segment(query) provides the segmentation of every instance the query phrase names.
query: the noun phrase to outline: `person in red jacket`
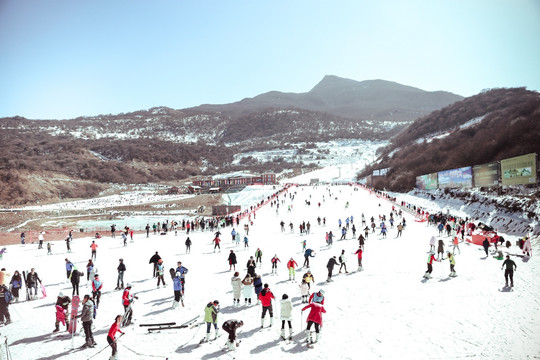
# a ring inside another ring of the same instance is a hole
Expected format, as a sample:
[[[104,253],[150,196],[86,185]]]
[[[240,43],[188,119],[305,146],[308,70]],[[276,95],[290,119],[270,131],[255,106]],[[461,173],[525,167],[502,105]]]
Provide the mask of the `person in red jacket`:
[[[320,337],[320,327],[322,327],[322,313],[327,313],[323,305],[317,302],[313,302],[302,308],[302,312],[303,311],[309,308],[310,312],[307,318],[306,339],[308,343],[318,342]],[[311,326],[314,324],[315,328],[316,338],[314,342],[311,336]]]
[[[295,280],[295,267],[299,266],[298,265],[292,257],[291,257],[289,261],[287,262],[287,266],[289,273],[289,280]]]
[[[433,270],[433,269],[432,265],[434,261],[437,261],[434,256],[434,252],[432,251],[430,251],[427,262],[427,270],[424,276],[424,278],[429,279],[431,278],[431,274]]]
[[[356,252],[353,254],[356,254],[358,257],[358,271],[362,271],[363,270],[362,263],[363,251],[361,245]]]
[[[264,326],[264,319],[267,311],[269,312],[270,316],[270,326],[274,325],[273,324],[273,316],[272,299],[276,299],[275,298],[273,294],[269,288],[269,284],[264,284],[264,286],[260,294],[259,295],[259,301],[260,299],[262,305],[261,328],[265,327]]]
[[[112,349],[112,352],[111,359],[117,359],[116,355],[117,351],[117,340],[115,337],[117,332],[123,334],[125,333],[120,330],[120,324],[122,320],[122,316],[121,315],[117,315],[115,319],[115,321],[110,328],[110,329],[108,333],[107,340]]]
[[[133,314],[133,312],[130,305],[133,301],[134,298],[138,300],[138,297],[130,294],[130,289],[131,291],[132,285],[128,283],[123,293],[122,299],[122,303],[124,307],[125,311],[125,316],[127,316],[127,324],[131,323],[131,319]],[[129,312],[128,310],[129,307]]]
[[[221,241],[219,237],[217,236],[216,236],[213,241],[215,245],[214,246],[214,251],[213,251],[215,254],[216,248],[218,248],[218,252],[222,251],[220,249],[220,241]]]

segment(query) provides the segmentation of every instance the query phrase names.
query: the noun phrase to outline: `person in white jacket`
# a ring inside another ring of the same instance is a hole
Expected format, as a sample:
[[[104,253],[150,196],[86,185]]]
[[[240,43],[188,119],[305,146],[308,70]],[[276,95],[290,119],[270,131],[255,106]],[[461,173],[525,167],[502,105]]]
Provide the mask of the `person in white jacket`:
[[[435,237],[436,236],[432,236],[430,240],[430,251],[436,251],[436,245],[437,241]]]
[[[232,276],[231,282],[233,290],[233,305],[236,306],[240,306],[240,302],[242,287],[242,280],[239,276],[239,272],[235,272],[233,278]]]
[[[287,294],[283,294],[282,299],[280,302],[280,317],[282,321],[281,330],[281,337],[284,341],[286,339],[285,334],[285,322],[288,321],[289,335],[288,340],[292,340],[292,336],[293,332],[292,327],[292,304]]]

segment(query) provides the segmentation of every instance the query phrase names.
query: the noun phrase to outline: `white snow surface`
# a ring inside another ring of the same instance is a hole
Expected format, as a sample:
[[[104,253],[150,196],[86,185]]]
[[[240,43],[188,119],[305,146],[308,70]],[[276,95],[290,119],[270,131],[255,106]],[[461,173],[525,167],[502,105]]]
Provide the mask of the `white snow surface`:
[[[460,243],[461,254],[456,255],[456,278],[449,278],[449,260],[434,263],[433,279],[424,280],[430,237],[437,232],[406,213],[407,226],[401,238],[396,238],[396,229],[390,229],[386,240],[377,234],[370,234],[366,242],[363,261],[364,271],[357,272],[355,251],[359,243],[349,233],[346,240],[339,240],[338,220],[353,215],[358,237],[361,230],[361,214],[378,219],[379,214],[389,215],[392,204],[361,189],[355,192],[350,185],[289,188],[289,194],[296,194],[293,202],[288,195],[277,213],[275,206],[266,205],[257,211],[250,226],[248,250],[231,242],[230,227],[223,229],[221,252],[213,253],[212,233],[196,231],[189,235],[193,242],[191,254],[185,254],[185,233],[154,236],[136,235],[134,242],[123,248],[120,237],[99,239],[96,265],[105,288],[94,324],[95,349],[80,349],[85,339],[81,330],[73,339],[64,331],[53,334],[56,297],[60,290],[71,296],[71,286],[66,282],[65,261],[66,256],[83,271],[90,256],[91,238],[76,239],[72,245],[72,253],[66,253],[63,241],[54,243],[52,256],[33,244],[8,246],[1,263],[8,273],[35,268],[47,288],[47,298],[9,305],[13,323],[0,329],[1,336],[5,336],[13,359],[87,359],[104,360],[110,358],[110,348],[96,354],[107,345],[106,336],[115,316],[123,313],[120,291],[115,291],[118,258],[123,258],[127,268],[124,281],[134,284],[133,291],[140,297],[134,305],[135,324],[123,329],[127,333],[119,341],[119,359],[277,359],[460,359],[472,357],[486,359],[513,359],[536,358],[540,357],[540,302],[538,242],[533,241],[533,255],[527,263],[516,256],[515,288],[510,292],[500,291],[504,284],[502,262],[486,255],[481,247]],[[237,269],[243,278],[246,272],[245,264],[258,247],[263,251],[263,265],[257,272],[275,295],[273,327],[260,330],[261,305],[245,306],[233,307],[231,279],[227,258],[231,249],[238,254]],[[288,282],[286,263],[292,256],[300,266],[303,262],[302,241],[317,252],[310,262],[315,281],[311,290],[325,289],[325,310],[320,342],[311,349],[304,344],[307,312],[303,313],[298,282],[306,269],[297,269],[296,282]],[[244,326],[239,329],[240,346],[230,354],[222,350],[227,337],[225,333],[214,342],[198,345],[205,334],[206,326],[149,333],[138,324],[175,321],[179,325],[199,315],[201,321],[207,302],[220,300],[219,326],[227,319],[244,320]],[[172,310],[173,290],[171,278],[166,275],[167,287],[158,289],[148,260],[157,250],[167,270],[180,261],[190,270],[186,276],[185,306]],[[279,301],[285,292],[292,301],[294,338],[290,345],[279,339]],[[348,274],[339,274],[335,267],[333,282],[326,283],[326,264],[331,256],[339,256],[343,248],[346,254]],[[272,276],[270,259],[275,253],[280,259],[278,276]],[[311,234],[297,234],[300,221],[311,222]],[[325,247],[325,232],[331,230],[336,236],[333,248]],[[280,231],[280,220],[294,223],[294,233]],[[83,278],[80,296],[91,292]],[[326,217],[326,226],[317,225],[317,216]],[[507,252],[521,254],[514,244]],[[504,236],[514,243],[517,236]],[[265,195],[254,194],[255,202]],[[445,237],[447,250],[451,239]],[[292,205],[292,212],[287,212],[287,205]],[[245,218],[240,226],[242,234]]]

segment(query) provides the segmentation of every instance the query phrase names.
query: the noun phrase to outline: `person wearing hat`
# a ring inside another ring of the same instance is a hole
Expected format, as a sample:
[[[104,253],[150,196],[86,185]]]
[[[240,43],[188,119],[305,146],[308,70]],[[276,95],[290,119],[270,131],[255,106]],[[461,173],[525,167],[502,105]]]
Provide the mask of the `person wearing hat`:
[[[41,285],[41,280],[38,275],[34,268],[31,268],[31,272],[27,274],[26,282],[28,291],[28,296],[32,299],[37,299],[38,297],[37,293],[38,287],[38,281]],[[32,297],[32,289],[34,289],[34,294]]]
[[[346,266],[346,261],[345,250],[342,250],[342,252],[339,258],[340,266],[339,273],[343,272],[340,270],[343,268],[345,269],[345,273],[348,273]]]
[[[248,272],[242,281],[243,286],[242,290],[242,294],[245,300],[245,305],[251,305],[251,301],[252,295],[254,291],[253,284],[254,280]]]
[[[330,258],[327,264],[328,273],[328,277],[326,281],[326,282],[330,282],[333,280],[331,280],[333,269],[335,265],[338,265],[336,258],[336,256],[334,256]]]
[[[162,283],[165,288],[166,284],[164,280],[164,270],[163,259],[159,259],[157,263],[157,275],[158,279],[157,284],[158,289],[160,286],[160,282]]]
[[[92,327],[93,312],[94,308],[94,304],[92,300],[89,295],[85,295],[83,301],[82,300],[83,308],[81,314],[76,317],[81,318],[82,323],[85,334],[85,346],[89,347],[93,347],[97,344],[94,340],[91,327]]]
[[[285,323],[288,322],[289,334],[288,340],[292,340],[293,331],[292,328],[292,304],[287,294],[283,294],[280,303],[280,317],[282,321],[281,330],[281,337],[284,341],[286,339],[285,334]]]
[[[120,264],[119,265],[117,268],[118,273],[117,284],[115,290],[119,290],[123,288],[124,286],[124,279],[123,281],[124,272],[126,271],[126,267],[123,261],[123,259],[119,259]]]
[[[233,305],[236,306],[240,306],[240,302],[242,287],[242,280],[239,276],[239,272],[236,271],[231,279],[231,283],[233,291]]]
[[[55,328],[52,333],[59,332],[59,325],[61,321],[66,327],[67,332],[69,325],[66,320],[69,316],[69,307],[71,300],[69,296],[64,296],[63,292],[59,292],[56,303],[55,308],[56,306],[56,315]]]
[[[324,299],[325,301],[324,294],[325,294],[324,290],[320,289],[319,291],[312,293],[309,299],[308,303],[314,302],[319,303],[324,305]]]
[[[39,242],[38,249],[42,249],[43,248],[44,236],[45,232],[40,232],[38,236],[38,237]]]
[[[205,308],[204,313],[205,311],[204,320],[207,326],[206,333],[206,337],[201,342],[206,342],[210,340],[210,330],[213,325],[215,332],[214,341],[218,337],[219,333],[218,324],[217,326],[218,318],[218,314],[220,310],[219,301],[215,300],[208,303]]]

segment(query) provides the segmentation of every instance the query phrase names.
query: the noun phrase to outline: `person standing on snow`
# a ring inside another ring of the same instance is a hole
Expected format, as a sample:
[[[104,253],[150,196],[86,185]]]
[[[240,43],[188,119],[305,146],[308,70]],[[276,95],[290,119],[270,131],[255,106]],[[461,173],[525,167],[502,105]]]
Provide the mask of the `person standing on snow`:
[[[320,289],[320,290],[311,294],[307,303],[315,302],[324,305],[325,297],[324,298],[325,293],[324,290]]]
[[[101,295],[101,290],[103,286],[103,284],[99,278],[99,274],[95,274],[93,279],[92,282],[92,296],[93,298],[96,302],[96,307],[99,308],[100,299]]]
[[[459,242],[459,240],[457,236],[455,238],[454,236],[453,245],[453,255],[455,255],[455,250],[457,249],[459,252],[460,255]]]
[[[437,259],[437,260],[441,260],[439,258],[439,253],[441,256],[442,260],[446,260],[444,258],[444,245],[445,245],[443,240],[441,239],[439,239],[438,242]]]
[[[513,280],[513,274],[516,269],[517,271],[517,266],[515,262],[511,260],[509,255],[507,255],[505,260],[502,265],[501,269],[505,266],[506,266],[505,273],[504,273],[506,285],[504,286],[508,287],[508,280],[510,277],[511,287],[514,287]]]
[[[326,282],[330,282],[332,281],[331,279],[334,266],[338,264],[336,260],[336,256],[334,256],[330,258],[327,264],[328,273],[328,277],[326,281]]]
[[[154,255],[150,258],[149,263],[149,264],[153,264],[153,278],[157,277],[157,272],[158,262],[161,258],[157,251],[156,251]]]
[[[310,289],[310,286],[311,282],[314,282],[314,278],[310,271],[308,270],[303,276],[303,281],[304,279],[308,286],[308,289]]]
[[[261,328],[265,327],[264,326],[264,321],[266,313],[267,312],[269,312],[270,320],[270,326],[274,325],[273,324],[273,313],[272,300],[276,298],[274,296],[273,294],[269,288],[269,284],[264,284],[264,287],[259,295],[259,298],[261,302],[262,306],[261,324]]]
[[[487,238],[485,238],[482,244],[483,247],[486,254],[486,258],[488,256],[488,252],[490,245],[490,244]]]
[[[289,280],[295,281],[295,267],[298,266],[298,265],[292,257],[291,257],[289,261],[287,262],[287,266],[289,273]]]
[[[247,273],[251,276],[253,277],[255,273],[256,265],[255,261],[253,258],[253,256],[251,256],[247,263],[246,268],[247,266]]]
[[[76,266],[74,266],[70,275],[70,279],[72,284],[73,291],[72,292],[72,296],[76,295],[79,296],[79,288],[80,280],[81,276],[85,276],[83,275],[85,274],[79,271],[78,270]]]
[[[256,295],[257,301],[257,305],[260,304],[260,300],[259,296],[261,292],[263,287],[262,280],[260,275],[254,274],[253,278],[253,282],[254,290]]]
[[[116,286],[115,290],[120,290],[124,288],[124,279],[123,281],[124,274],[125,270],[126,272],[126,267],[124,263],[123,264],[123,259],[119,259],[120,264],[119,265],[117,268],[118,273],[117,284],[117,288]]]
[[[301,295],[302,299],[302,303],[308,303],[309,289],[308,283],[307,283],[305,279],[302,279],[302,283],[300,285]]]
[[[68,330],[69,324],[65,322],[68,317],[69,319],[69,305],[71,304],[71,300],[69,296],[65,296],[62,292],[59,292],[56,303],[55,308],[56,306],[56,315],[55,328],[52,333],[59,332],[59,325],[61,321],[66,327],[66,331]]]
[[[427,263],[427,270],[424,276],[424,278],[428,279],[432,278],[431,274],[433,270],[433,266],[432,265],[434,261],[438,261],[435,259],[434,252],[432,251],[429,252]]]
[[[243,296],[245,300],[245,305],[251,305],[251,300],[253,292],[253,281],[254,281],[250,274],[248,273],[242,281],[243,286],[242,293]]]
[[[455,266],[455,259],[453,255],[448,251],[447,254],[448,259],[450,263],[450,269],[451,273],[448,275],[451,277],[455,277],[457,276],[454,268]]]
[[[66,266],[66,274],[68,281],[70,278],[70,276],[73,269],[73,263],[66,258],[65,260]]]
[[[436,252],[435,251],[436,240],[435,236],[432,236],[430,239],[430,251]]]
[[[189,253],[190,253],[190,249],[192,242],[188,236],[185,242],[186,250],[186,254]]]
[[[239,276],[239,272],[235,272],[233,277],[231,279],[231,283],[233,290],[233,306],[240,306],[240,302],[242,287],[242,281],[240,277]]]
[[[185,276],[188,272],[188,270],[186,267],[182,266],[182,262],[178,262],[177,264],[178,266],[176,270],[176,272],[179,272],[180,274],[180,279],[182,286],[182,295],[184,295],[185,291]]]
[[[158,277],[157,285],[158,289],[160,286],[160,282],[162,283],[165,288],[166,284],[164,280],[164,270],[163,259],[160,258],[157,263],[157,279]]]
[[[117,315],[115,319],[115,321],[110,328],[107,337],[107,341],[111,347],[112,351],[112,356],[111,354],[110,360],[114,360],[118,359],[116,355],[117,351],[117,344],[116,333],[119,332],[123,335],[125,333],[120,330],[120,324],[122,320],[122,315]]]
[[[282,322],[281,329],[281,338],[285,341],[285,322],[288,322],[289,334],[288,340],[292,340],[293,331],[292,328],[292,304],[290,299],[289,299],[287,294],[283,294],[282,298],[280,302],[280,318]]]
[[[339,272],[340,273],[342,273],[341,269],[343,268],[345,269],[345,273],[348,273],[346,266],[346,261],[345,250],[342,250],[342,252],[339,258],[340,267]]]
[[[322,327],[322,313],[327,313],[322,304],[313,302],[305,306],[301,311],[305,310],[310,309],[310,312],[307,318],[307,327],[305,332],[306,334],[306,341],[309,343],[314,343],[320,341],[320,327]],[[316,337],[313,341],[311,334],[311,330],[310,330],[313,325],[315,326]]]
[[[221,241],[219,237],[217,235],[213,240],[212,242],[214,243],[214,248],[213,252],[215,253],[217,247],[219,253],[221,251],[220,246],[220,241]]]
[[[76,317],[81,319],[85,335],[85,347],[94,347],[96,344],[93,337],[92,330],[92,324],[94,308],[94,302],[90,299],[90,295],[85,295],[83,301],[82,300],[83,308],[81,314]]]
[[[230,253],[228,257],[228,261],[230,266],[229,271],[230,271],[234,268],[236,271],[235,266],[237,262],[236,255],[233,250],[230,250]]]
[[[262,264],[262,252],[259,247],[256,251],[255,253],[256,263],[259,263],[259,268],[261,268]]]
[[[277,256],[277,254],[276,253],[272,259],[271,258],[272,270],[272,274],[278,275],[277,274],[277,263],[281,261],[280,260]]]
[[[172,277],[174,294],[173,309],[179,306],[180,302],[181,303],[183,307],[184,305],[182,294],[183,286],[182,288],[182,283],[180,277],[180,273],[175,271],[172,267],[170,271],[174,276]]]
[[[97,255],[97,251],[98,245],[94,242],[96,241],[92,241],[92,244],[90,245],[91,251],[91,259],[96,260]]]
[[[218,329],[218,314],[220,309],[218,300],[214,300],[213,302],[209,302],[206,306],[204,312],[205,312],[204,319],[207,327],[206,332],[206,336],[203,342],[208,342],[210,339],[210,330],[213,325],[215,332],[214,340],[219,336]]]
[[[138,297],[134,295],[130,294],[130,293],[132,286],[129,282],[124,290],[122,297],[122,303],[124,307],[125,312],[126,314],[129,307],[135,299],[138,299]],[[132,308],[128,315],[127,313],[128,319],[127,317],[126,321],[127,319],[127,324],[130,324],[132,319],[133,312]]]

